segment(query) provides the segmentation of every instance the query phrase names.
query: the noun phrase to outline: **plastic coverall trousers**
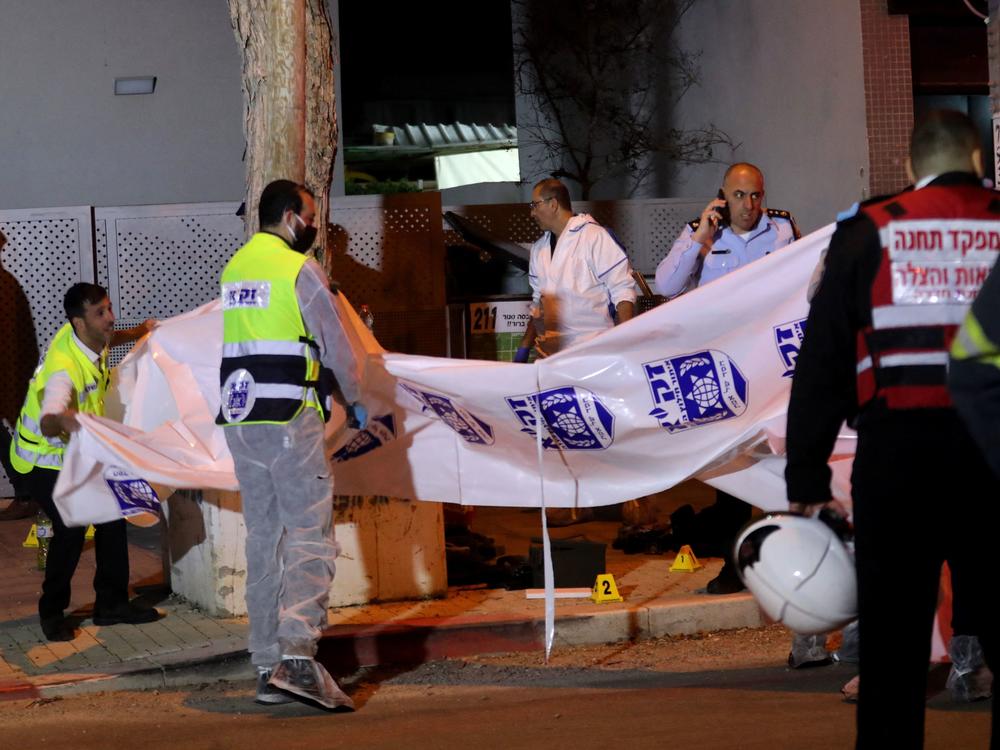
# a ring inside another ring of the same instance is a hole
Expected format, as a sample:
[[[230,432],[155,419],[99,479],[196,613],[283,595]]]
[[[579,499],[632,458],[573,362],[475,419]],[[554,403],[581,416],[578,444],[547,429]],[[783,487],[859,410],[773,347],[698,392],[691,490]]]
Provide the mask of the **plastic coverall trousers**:
[[[324,425],[316,409],[306,408],[288,424],[228,425],[224,430],[240,486],[247,533],[247,604],[250,622],[249,648],[254,666],[271,667],[284,656],[315,656],[317,641],[326,622],[328,597],[338,551],[333,532],[332,476],[324,448]],[[347,404],[359,401],[361,393],[355,358],[321,268],[312,259],[303,266],[296,281],[296,292],[303,321],[319,345],[321,361],[332,369]]]
[[[320,632],[326,623],[328,598],[338,552],[333,530],[333,484],[323,442],[324,424],[315,409],[307,408],[288,424],[233,425],[224,430],[241,488],[243,511],[247,529],[247,604],[250,623],[249,648],[254,666],[269,667],[285,656],[314,656]]]

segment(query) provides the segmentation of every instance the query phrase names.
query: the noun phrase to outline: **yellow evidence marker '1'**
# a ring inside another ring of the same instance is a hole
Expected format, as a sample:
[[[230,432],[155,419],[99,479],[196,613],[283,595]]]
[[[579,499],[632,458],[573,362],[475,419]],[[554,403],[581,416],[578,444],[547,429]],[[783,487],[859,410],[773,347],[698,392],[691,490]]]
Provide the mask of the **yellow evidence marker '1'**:
[[[670,568],[670,572],[693,572],[703,567],[697,559],[689,545],[683,545]]]

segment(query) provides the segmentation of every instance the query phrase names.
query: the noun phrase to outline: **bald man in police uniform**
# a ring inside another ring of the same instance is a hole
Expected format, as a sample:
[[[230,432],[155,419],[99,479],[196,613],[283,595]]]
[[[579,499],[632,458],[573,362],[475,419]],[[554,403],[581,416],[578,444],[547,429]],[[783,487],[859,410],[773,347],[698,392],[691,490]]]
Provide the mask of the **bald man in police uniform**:
[[[672,298],[742,267],[798,239],[801,235],[789,211],[765,208],[764,176],[760,168],[748,163],[737,163],[727,168],[719,196],[708,203],[699,218],[689,223],[675,242],[667,256],[656,268],[656,289],[659,294]]]
[[[760,168],[748,163],[735,163],[726,170],[718,197],[708,203],[699,218],[689,223],[678,237],[666,258],[657,266],[655,283],[658,294],[671,298],[714,280],[795,241],[800,235],[793,218],[788,211],[765,208],[764,176]],[[726,546],[751,516],[752,509],[747,503],[719,490],[716,503],[710,511]],[[720,576],[708,583],[708,593],[715,594],[733,593],[744,588],[728,556]]]

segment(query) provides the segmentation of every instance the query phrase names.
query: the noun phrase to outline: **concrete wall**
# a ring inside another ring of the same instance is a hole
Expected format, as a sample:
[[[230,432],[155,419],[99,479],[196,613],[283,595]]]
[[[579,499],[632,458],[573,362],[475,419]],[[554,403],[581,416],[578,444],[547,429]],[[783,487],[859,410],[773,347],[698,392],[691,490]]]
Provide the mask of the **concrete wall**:
[[[4,209],[72,205],[119,205],[238,200],[243,188],[243,149],[240,59],[224,0],[104,0],[95,3],[66,0],[6,0],[0,4],[0,174],[0,207]],[[113,96],[114,77],[157,75],[154,95]]]
[[[833,3],[822,0],[700,0],[685,17],[675,36],[686,51],[700,51],[700,85],[690,88],[675,112],[674,125],[688,128],[712,123],[741,145],[732,153],[719,154],[720,161],[748,160],[765,169],[768,205],[793,211],[804,232],[829,223],[837,212],[862,197],[867,181],[868,157],[862,60],[860,7],[856,0]],[[726,165],[662,165],[638,197],[713,197]],[[626,196],[622,184],[607,183],[596,190],[593,198],[621,198]],[[522,176],[529,181],[537,172],[530,153],[522,154]],[[526,103],[518,99],[519,126]]]
[[[448,587],[443,526],[443,507],[440,503],[393,499],[382,497],[334,496],[335,534],[341,549],[330,591],[330,607],[340,607],[372,602],[445,596]],[[164,506],[167,519],[169,574],[172,591],[214,616],[238,616],[247,614],[245,598],[247,571],[245,549],[246,529],[238,493],[207,490],[176,492]]]
[[[823,0],[746,0],[737,4],[723,0],[702,0],[685,20],[678,36],[688,45],[702,50],[701,85],[687,92],[677,123],[689,127],[708,121],[728,132],[739,145],[732,158],[756,163],[765,171],[768,205],[792,211],[804,232],[831,222],[837,212],[865,195],[868,161],[859,4],[855,2],[830,3]],[[680,169],[674,178],[661,181],[660,190],[670,196],[703,195],[710,199],[719,185],[722,168],[718,165],[699,165]]]

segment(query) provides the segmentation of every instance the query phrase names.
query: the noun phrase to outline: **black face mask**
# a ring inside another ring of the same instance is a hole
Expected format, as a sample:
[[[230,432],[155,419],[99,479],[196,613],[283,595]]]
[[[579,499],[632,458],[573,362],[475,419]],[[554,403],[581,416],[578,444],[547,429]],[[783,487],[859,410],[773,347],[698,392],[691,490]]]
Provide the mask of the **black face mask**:
[[[300,233],[291,232],[294,239],[290,245],[291,249],[303,254],[311,248],[317,236],[317,229],[315,226],[305,225],[304,221],[297,215],[295,215],[296,220],[304,225]]]

